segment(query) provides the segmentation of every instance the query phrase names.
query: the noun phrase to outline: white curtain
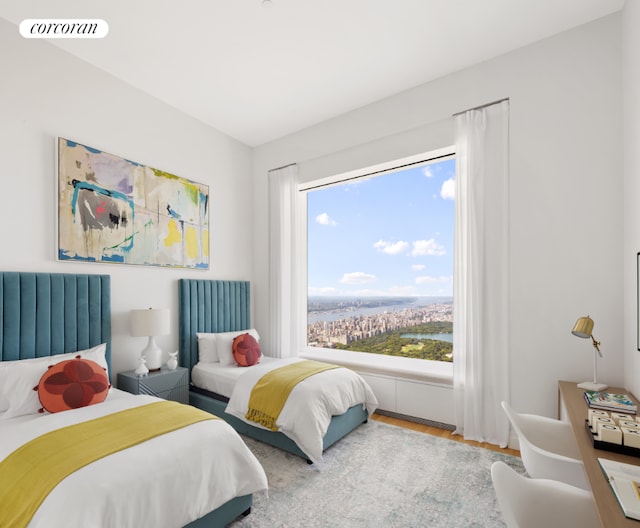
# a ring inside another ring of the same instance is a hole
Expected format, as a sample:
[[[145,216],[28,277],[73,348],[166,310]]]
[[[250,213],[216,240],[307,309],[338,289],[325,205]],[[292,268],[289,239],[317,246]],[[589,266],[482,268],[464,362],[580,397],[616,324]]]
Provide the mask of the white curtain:
[[[508,199],[508,135],[509,101],[503,101],[481,108],[470,110],[455,116],[456,150],[456,194],[454,268],[454,392],[456,432],[466,439],[506,446],[509,439],[509,424],[499,402],[509,399],[509,307],[508,226],[509,222]]]
[[[268,355],[275,357],[297,356],[297,326],[298,320],[296,281],[298,270],[295,252],[297,234],[296,223],[297,180],[298,166],[293,164],[285,167],[269,171],[269,293],[270,299],[269,322],[270,335]]]

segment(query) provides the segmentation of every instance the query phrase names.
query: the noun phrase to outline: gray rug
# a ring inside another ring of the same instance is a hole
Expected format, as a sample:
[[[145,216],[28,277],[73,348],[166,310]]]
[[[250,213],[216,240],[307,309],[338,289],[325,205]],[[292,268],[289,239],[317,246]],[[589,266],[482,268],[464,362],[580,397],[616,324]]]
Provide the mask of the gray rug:
[[[490,468],[494,461],[501,460],[520,472],[525,472],[519,458],[467,445],[371,420],[326,450],[322,464],[309,465],[302,459],[248,438],[244,439],[262,464],[269,478],[269,495],[255,494],[252,514],[231,524],[233,528],[329,528],[488,527],[504,527],[491,481]]]

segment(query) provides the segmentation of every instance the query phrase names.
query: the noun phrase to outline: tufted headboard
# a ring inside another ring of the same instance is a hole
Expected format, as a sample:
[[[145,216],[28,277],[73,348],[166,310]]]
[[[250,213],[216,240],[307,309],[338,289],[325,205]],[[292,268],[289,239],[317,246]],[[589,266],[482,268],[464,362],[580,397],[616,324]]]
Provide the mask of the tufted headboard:
[[[230,281],[179,279],[179,357],[180,365],[189,369],[189,374],[192,368],[198,361],[198,348],[196,332],[213,333],[242,330],[250,328],[250,283],[246,281]]]
[[[0,272],[0,361],[6,361],[47,356],[87,349],[106,342],[106,360],[111,373],[111,322],[110,275],[13,272]]]

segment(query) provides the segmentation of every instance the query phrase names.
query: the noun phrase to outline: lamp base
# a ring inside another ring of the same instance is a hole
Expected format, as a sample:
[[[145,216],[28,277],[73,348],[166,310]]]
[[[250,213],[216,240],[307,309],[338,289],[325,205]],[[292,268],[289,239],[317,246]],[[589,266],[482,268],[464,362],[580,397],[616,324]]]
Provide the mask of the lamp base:
[[[582,382],[577,385],[578,388],[595,391],[602,391],[608,388],[608,386],[604,384],[593,382]]]
[[[155,372],[160,370],[162,365],[162,351],[157,345],[153,336],[149,336],[149,340],[147,346],[141,353],[142,357],[144,357],[146,361],[146,365],[150,372]]]

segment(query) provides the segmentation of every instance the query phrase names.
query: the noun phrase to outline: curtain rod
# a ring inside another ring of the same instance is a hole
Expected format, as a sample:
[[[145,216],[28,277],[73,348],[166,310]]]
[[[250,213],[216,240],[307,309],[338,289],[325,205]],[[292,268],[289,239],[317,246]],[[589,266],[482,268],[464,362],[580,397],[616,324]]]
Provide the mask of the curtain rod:
[[[297,163],[293,162],[295,163],[289,163],[289,164],[278,167],[277,168],[269,169],[268,172],[277,171],[275,170],[280,170],[293,166],[297,165]]]
[[[491,102],[474,107],[453,114],[452,116],[455,117],[462,114],[472,110],[477,110],[482,109],[489,106],[500,103],[505,101],[509,101],[508,97],[502,99]]]

